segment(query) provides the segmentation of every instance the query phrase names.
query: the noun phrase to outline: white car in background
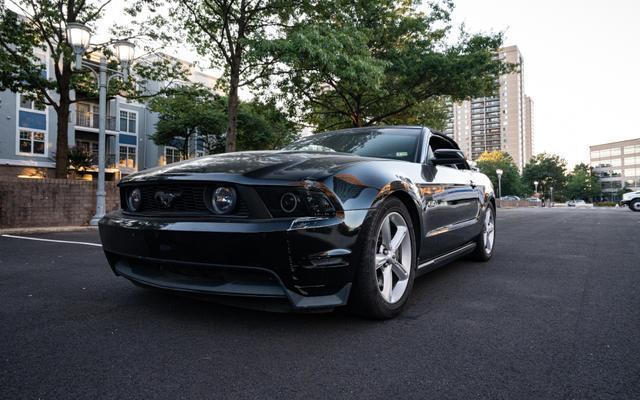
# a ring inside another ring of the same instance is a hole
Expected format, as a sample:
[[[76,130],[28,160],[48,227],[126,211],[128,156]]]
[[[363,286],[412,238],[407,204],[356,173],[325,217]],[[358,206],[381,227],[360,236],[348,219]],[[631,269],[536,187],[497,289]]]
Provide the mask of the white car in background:
[[[634,191],[636,192],[631,192],[623,194],[622,198],[621,205],[625,205],[629,207],[632,211],[639,212],[640,212],[640,191]]]
[[[578,199],[580,200],[573,200],[568,202],[567,205],[568,207],[585,208],[589,208],[593,207],[593,204],[586,203],[584,200]]]

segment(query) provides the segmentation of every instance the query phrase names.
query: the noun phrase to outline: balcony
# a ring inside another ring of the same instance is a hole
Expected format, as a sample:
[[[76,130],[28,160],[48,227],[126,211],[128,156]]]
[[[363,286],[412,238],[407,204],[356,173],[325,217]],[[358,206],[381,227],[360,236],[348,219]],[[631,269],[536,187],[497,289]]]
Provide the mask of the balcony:
[[[76,126],[97,129],[99,129],[99,114],[91,112],[76,112]],[[105,130],[116,131],[116,116],[106,116],[105,125]]]

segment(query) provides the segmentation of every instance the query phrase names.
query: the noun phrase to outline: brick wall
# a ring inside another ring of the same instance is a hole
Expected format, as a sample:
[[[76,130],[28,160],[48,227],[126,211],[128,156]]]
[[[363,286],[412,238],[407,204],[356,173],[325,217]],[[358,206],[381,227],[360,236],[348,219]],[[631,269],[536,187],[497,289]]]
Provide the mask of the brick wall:
[[[0,176],[0,229],[31,227],[75,226],[86,225],[95,213],[97,182],[77,180],[42,179],[25,179]],[[115,182],[106,182],[105,187],[107,193],[106,204],[107,212],[119,208],[119,199],[118,190]]]

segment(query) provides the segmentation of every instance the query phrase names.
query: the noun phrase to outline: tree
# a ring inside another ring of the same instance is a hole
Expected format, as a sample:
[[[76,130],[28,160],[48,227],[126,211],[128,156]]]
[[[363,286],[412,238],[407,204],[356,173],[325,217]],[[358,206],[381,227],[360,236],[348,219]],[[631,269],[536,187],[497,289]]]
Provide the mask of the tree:
[[[68,153],[68,132],[70,108],[71,104],[82,99],[83,95],[89,98],[97,98],[95,80],[88,70],[72,70],[72,64],[74,60],[73,51],[67,41],[66,24],[73,22],[81,23],[91,27],[97,25],[102,17],[103,10],[110,4],[111,0],[94,1],[84,0],[12,0],[11,5],[20,12],[20,15],[0,5],[0,90],[8,90],[25,93],[40,103],[52,107],[57,115],[56,164],[56,178],[65,178],[67,173]],[[166,63],[156,63],[137,69],[137,73],[141,78],[171,76],[175,71],[164,73],[157,67],[166,66]],[[114,81],[110,88],[112,93],[135,93],[132,81],[119,84]],[[53,60],[53,78],[49,79],[44,73],[48,59],[42,61],[36,54],[37,50],[44,52]],[[102,43],[86,54],[87,57],[91,52],[101,52],[110,58],[112,68],[117,65],[108,48],[109,43]],[[75,89],[76,97],[72,99],[72,94]]]
[[[151,136],[155,143],[161,145],[170,145],[178,147],[184,159],[189,157],[189,143],[196,133],[206,138],[209,144],[221,143],[224,133],[226,116],[224,111],[225,105],[223,99],[209,90],[199,86],[182,86],[173,90],[166,95],[156,97],[149,102],[149,110],[160,113],[155,134]]]
[[[533,192],[534,186],[534,181],[538,181],[538,192],[544,193],[548,193],[550,187],[554,187],[554,199],[561,200],[566,197],[565,189],[567,181],[566,174],[566,161],[557,155],[543,153],[533,156],[523,169],[522,179],[525,190],[529,193]]]
[[[165,31],[171,26],[180,40],[185,40],[195,48],[200,55],[209,59],[212,66],[220,66],[224,72],[221,83],[226,90],[228,99],[227,106],[226,151],[235,151],[237,146],[237,137],[240,88],[250,86],[270,76],[276,62],[271,53],[263,50],[268,37],[274,34],[281,21],[296,2],[280,0],[142,0],[133,9],[137,12],[145,3],[152,11],[163,9],[163,13],[157,12],[153,13],[151,21],[157,30]]]
[[[189,158],[189,145],[196,134],[202,139],[206,153],[212,154],[225,151],[227,112],[228,106],[226,98],[200,86],[183,86],[174,89],[171,93],[150,100],[150,109],[160,114],[155,133],[152,138],[157,145],[169,145],[178,147],[184,158]],[[284,113],[272,102],[262,102],[255,100],[250,102],[239,103],[237,149],[242,150],[255,150],[276,149],[284,146],[297,138],[297,125],[288,119]]]
[[[501,180],[502,191],[501,195],[522,195],[524,191],[517,166],[510,155],[505,152],[496,150],[491,152],[484,152],[477,160],[477,165],[481,172],[489,177],[497,193],[498,185],[498,181],[496,171],[498,169],[502,169],[503,173]]]
[[[566,196],[571,199],[578,199],[593,200],[595,197],[600,195],[602,189],[599,181],[597,177],[593,175],[592,168],[585,164],[582,163],[575,166],[567,181]]]
[[[451,44],[451,2],[445,2],[444,7],[432,2],[427,12],[418,11],[411,1],[385,0],[358,1],[348,0],[315,1],[299,15],[292,27],[287,29],[287,38],[273,41],[280,60],[288,65],[287,75],[278,83],[291,112],[301,112],[303,119],[321,130],[343,127],[354,127],[403,122],[412,122],[412,117],[426,110],[444,95],[454,100],[493,94],[496,90],[498,77],[512,68],[496,57],[496,51],[502,44],[502,35],[470,35],[463,32],[457,43]]]

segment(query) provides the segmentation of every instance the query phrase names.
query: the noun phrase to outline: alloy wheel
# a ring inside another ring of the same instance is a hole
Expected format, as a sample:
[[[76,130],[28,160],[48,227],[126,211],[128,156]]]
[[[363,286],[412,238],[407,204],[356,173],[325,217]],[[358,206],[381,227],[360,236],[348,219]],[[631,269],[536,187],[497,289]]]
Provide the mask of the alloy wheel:
[[[412,260],[412,249],[411,236],[406,222],[402,215],[396,212],[387,214],[381,225],[377,237],[375,260],[376,275],[379,291],[385,301],[392,304],[398,302],[404,294],[407,288],[411,272]]]
[[[495,236],[495,228],[494,217],[493,212],[491,207],[488,207],[485,213],[483,233],[484,245],[484,250],[486,254],[491,254],[493,248]]]

